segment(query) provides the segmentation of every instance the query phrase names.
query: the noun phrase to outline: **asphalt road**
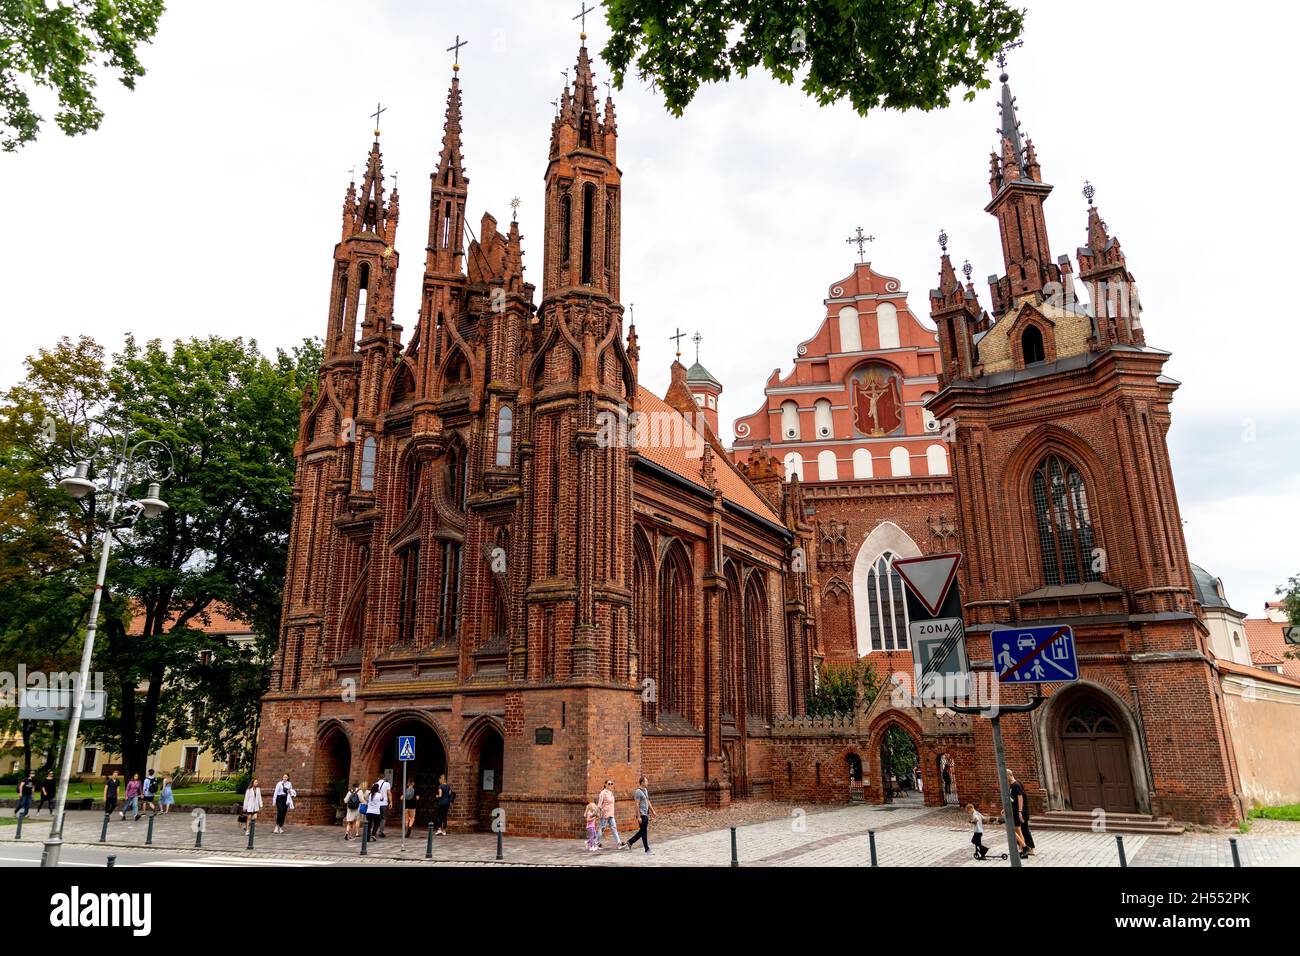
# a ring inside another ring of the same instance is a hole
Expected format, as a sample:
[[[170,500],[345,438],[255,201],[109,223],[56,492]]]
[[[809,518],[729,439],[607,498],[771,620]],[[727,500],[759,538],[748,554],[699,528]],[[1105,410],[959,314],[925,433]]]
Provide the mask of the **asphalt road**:
[[[350,860],[299,860],[284,858],[258,858],[186,853],[164,848],[150,849],[133,849],[113,848],[111,852],[117,856],[115,866],[145,867],[160,866],[187,867],[253,867],[260,866],[293,867],[346,865]],[[0,867],[38,867],[43,847],[39,842],[25,843],[6,842],[0,845]],[[103,849],[64,845],[60,857],[60,867],[93,868],[105,868],[108,852]]]

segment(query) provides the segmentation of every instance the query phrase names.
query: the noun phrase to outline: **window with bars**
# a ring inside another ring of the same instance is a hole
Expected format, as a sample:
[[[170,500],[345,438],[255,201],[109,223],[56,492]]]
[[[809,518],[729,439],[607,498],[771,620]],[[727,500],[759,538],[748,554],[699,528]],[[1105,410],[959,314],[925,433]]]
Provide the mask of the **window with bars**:
[[[1044,581],[1048,585],[1065,585],[1099,581],[1100,576],[1094,564],[1095,542],[1085,485],[1079,471],[1054,453],[1045,458],[1034,473],[1032,490]]]
[[[868,625],[872,651],[905,650],[909,648],[908,625],[903,580],[893,566],[896,555],[885,551],[868,571],[866,590]]]

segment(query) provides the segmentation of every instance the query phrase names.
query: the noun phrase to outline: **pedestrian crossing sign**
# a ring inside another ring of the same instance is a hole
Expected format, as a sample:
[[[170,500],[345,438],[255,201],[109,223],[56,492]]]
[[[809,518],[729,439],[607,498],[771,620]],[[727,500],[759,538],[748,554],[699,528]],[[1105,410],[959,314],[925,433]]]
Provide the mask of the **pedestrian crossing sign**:
[[[398,759],[401,761],[411,761],[415,759],[415,736],[398,736]]]

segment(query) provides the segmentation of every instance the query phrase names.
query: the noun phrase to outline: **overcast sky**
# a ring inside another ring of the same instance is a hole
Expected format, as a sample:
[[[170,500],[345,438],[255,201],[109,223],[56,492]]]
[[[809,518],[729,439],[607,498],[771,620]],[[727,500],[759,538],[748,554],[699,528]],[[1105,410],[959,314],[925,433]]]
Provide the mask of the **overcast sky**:
[[[0,356],[0,387],[22,377],[22,357],[66,334],[88,333],[115,350],[127,331],[144,338],[215,334],[256,338],[266,352],[324,332],[331,260],[349,168],[364,166],[376,100],[382,100],[385,170],[399,173],[403,197],[397,319],[413,330],[427,224],[427,183],[439,143],[454,36],[470,41],[461,55],[470,215],[475,231],[483,209],[508,223],[510,198],[518,193],[528,275],[540,283],[543,181],[552,106],[577,50],[576,2],[279,1],[275,2],[170,0],[136,92],[103,85],[104,128],[72,140],[48,124],[38,142],[15,155],[0,154],[7,216],[0,237],[5,344]],[[1165,372],[1180,380],[1169,437],[1191,559],[1223,578],[1233,606],[1257,616],[1276,585],[1299,571],[1300,394],[1293,376],[1300,339],[1296,300],[1270,291],[1292,283],[1296,212],[1293,41],[1300,19],[1292,4],[1236,3],[1229,18],[1221,5],[1030,0],[1025,43],[1008,64],[1024,130],[1035,140],[1045,179],[1057,188],[1045,207],[1055,254],[1071,253],[1085,238],[1087,178],[1141,288],[1148,343],[1173,352]],[[940,112],[857,116],[845,105],[821,108],[797,91],[758,76],[703,90],[680,121],[634,81],[616,97],[624,187],[622,289],[637,313],[643,384],[663,393],[675,327],[704,334],[701,359],[724,384],[723,426],[756,409],[772,368],[790,369],[795,347],[821,323],[828,287],[849,272],[856,255],[844,240],[858,224],[877,238],[868,255],[878,272],[901,278],[914,312],[925,317],[938,266],[937,233],[945,227],[957,262],[970,257],[983,304],[990,305],[983,276],[1003,272],[994,219],[983,211],[996,118],[996,87]],[[595,54],[609,36],[602,20],[591,18],[589,46]]]

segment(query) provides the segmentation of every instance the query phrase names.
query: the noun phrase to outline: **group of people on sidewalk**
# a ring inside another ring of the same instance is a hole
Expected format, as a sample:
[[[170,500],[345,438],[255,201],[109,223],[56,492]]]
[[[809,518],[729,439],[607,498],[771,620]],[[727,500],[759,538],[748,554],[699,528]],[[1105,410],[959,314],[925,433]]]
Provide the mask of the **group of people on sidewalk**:
[[[288,813],[294,809],[294,801],[297,796],[297,791],[291,782],[290,775],[286,772],[276,784],[272,794],[272,803],[276,809],[276,820],[273,833],[279,834],[284,833]],[[247,833],[256,820],[263,807],[262,793],[258,779],[254,776],[245,792],[238,819],[243,833]]]
[[[391,784],[385,775],[368,786],[360,782],[355,783],[345,794],[343,800],[345,842],[360,838],[363,819],[370,824],[370,839],[386,839],[386,818],[392,803]],[[434,835],[446,836],[447,816],[456,795],[445,774],[440,774],[433,798]],[[414,783],[408,782],[401,797],[402,819],[405,834],[409,836],[414,829],[416,814],[421,798]]]
[[[594,801],[588,803],[584,811],[584,821],[586,829],[588,853],[604,849],[603,840],[606,830],[610,830],[619,849],[630,849],[633,844],[640,840],[646,853],[651,853],[648,835],[650,815],[658,816],[649,798],[647,778],[642,774],[633,795],[638,805],[639,829],[629,840],[624,841],[619,834],[616,818],[616,802],[613,780],[606,780],[603,788]]]
[[[125,791],[120,771],[114,770],[105,782],[103,797],[105,813],[110,815],[119,808],[120,796],[124,791],[125,798],[119,810],[120,819],[125,820],[127,813],[131,813],[135,822],[146,813],[169,813],[175,802],[171,776],[165,776],[159,781],[154,770],[150,768],[142,780],[139,774],[133,774],[130,780],[125,782]]]
[[[1012,771],[1007,770],[1007,780],[1013,815],[1013,820],[1017,851],[1021,859],[1036,855],[1034,839],[1029,825],[1030,811],[1025,790]],[[977,804],[973,801],[966,804],[973,833],[970,841],[975,847],[976,859],[985,860],[990,850],[983,842],[985,816],[980,812]]]
[[[20,780],[17,787],[18,798],[15,807],[15,816],[26,816],[32,813],[31,806],[33,797],[39,788],[39,801],[35,813],[39,814],[42,808],[48,806],[52,816],[54,808],[56,783],[52,770],[40,783],[38,789],[34,772],[29,772],[26,777]]]

